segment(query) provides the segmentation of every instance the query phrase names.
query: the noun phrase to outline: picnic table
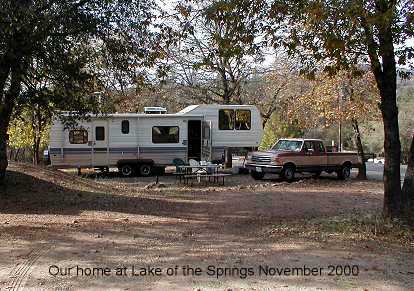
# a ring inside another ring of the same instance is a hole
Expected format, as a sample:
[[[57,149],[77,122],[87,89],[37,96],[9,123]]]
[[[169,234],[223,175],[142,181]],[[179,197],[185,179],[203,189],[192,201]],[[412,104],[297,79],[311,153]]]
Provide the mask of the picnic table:
[[[207,180],[210,184],[212,181],[217,184],[221,180],[223,186],[225,181],[225,177],[230,176],[230,174],[219,173],[219,169],[221,169],[223,165],[211,164],[204,165],[182,165],[177,167],[178,171],[175,173],[179,179],[180,183],[184,182],[184,184],[188,184],[192,180],[196,179],[199,184],[203,179],[207,184]]]

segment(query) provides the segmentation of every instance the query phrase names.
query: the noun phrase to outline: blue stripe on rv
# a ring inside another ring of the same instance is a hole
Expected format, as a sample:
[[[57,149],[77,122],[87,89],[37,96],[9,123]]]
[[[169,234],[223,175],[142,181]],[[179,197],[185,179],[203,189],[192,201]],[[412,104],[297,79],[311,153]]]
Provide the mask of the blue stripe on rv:
[[[139,153],[162,153],[169,152],[167,153],[174,152],[186,152],[187,148],[185,147],[155,147],[157,148],[151,147],[139,147]],[[63,154],[67,155],[68,154],[91,154],[91,148],[63,148]],[[128,148],[109,148],[109,153],[138,153],[138,147]],[[50,154],[61,154],[61,148],[50,148]],[[107,148],[94,148],[94,152],[106,152]]]

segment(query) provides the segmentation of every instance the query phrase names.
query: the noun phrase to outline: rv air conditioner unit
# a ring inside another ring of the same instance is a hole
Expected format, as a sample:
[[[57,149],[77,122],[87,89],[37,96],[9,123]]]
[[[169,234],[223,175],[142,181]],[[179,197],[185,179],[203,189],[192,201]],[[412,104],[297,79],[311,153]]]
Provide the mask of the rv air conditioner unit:
[[[147,114],[163,114],[167,113],[167,109],[163,107],[144,107],[144,113]]]

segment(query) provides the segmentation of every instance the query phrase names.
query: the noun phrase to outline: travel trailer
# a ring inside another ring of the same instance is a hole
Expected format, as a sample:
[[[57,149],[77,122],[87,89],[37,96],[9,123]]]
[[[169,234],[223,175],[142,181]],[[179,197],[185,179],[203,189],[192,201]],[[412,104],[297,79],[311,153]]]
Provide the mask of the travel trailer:
[[[59,118],[55,119],[51,129],[49,151],[51,165],[57,168],[99,168],[106,171],[111,167],[117,167],[124,177],[136,174],[147,176],[151,174],[155,168],[162,168],[182,161],[186,163],[191,159],[206,161],[220,161],[224,159],[224,151],[226,147],[237,148],[258,148],[263,134],[261,117],[257,107],[249,105],[192,105],[175,114],[170,114],[152,107],[147,113],[121,113],[93,116],[87,121],[79,121],[76,127],[67,129]]]

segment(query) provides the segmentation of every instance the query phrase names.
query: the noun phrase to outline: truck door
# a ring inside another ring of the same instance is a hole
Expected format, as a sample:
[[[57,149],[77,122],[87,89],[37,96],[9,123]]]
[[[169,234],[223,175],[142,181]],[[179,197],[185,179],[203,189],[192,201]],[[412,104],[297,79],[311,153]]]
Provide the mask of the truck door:
[[[303,147],[305,157],[303,160],[303,164],[302,166],[305,171],[309,170],[313,170],[314,168],[318,166],[318,158],[315,151],[314,144],[312,141],[305,141]]]
[[[201,160],[206,161],[211,161],[212,151],[212,142],[211,125],[211,121],[202,121],[202,128],[201,149]]]
[[[320,141],[316,141],[312,142],[314,143],[315,156],[317,157],[319,164],[320,170],[325,170],[328,164],[328,157],[324,146],[322,142]]]

